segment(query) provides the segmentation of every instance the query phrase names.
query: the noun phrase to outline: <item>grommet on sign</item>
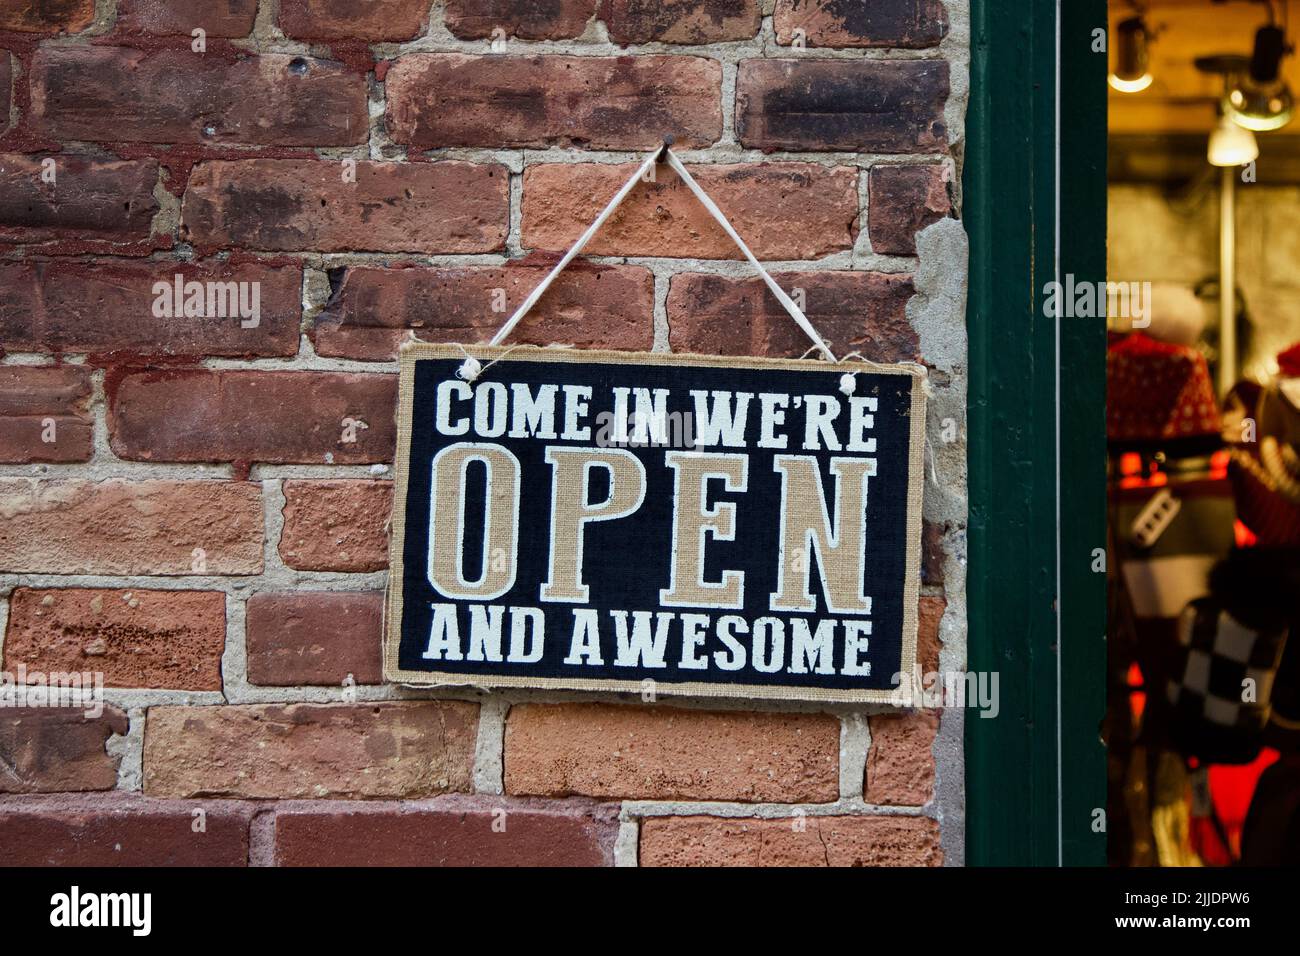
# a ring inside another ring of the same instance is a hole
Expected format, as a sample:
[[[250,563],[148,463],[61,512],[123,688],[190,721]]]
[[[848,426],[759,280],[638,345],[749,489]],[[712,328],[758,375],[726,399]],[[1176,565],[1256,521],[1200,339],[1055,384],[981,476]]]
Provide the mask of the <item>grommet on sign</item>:
[[[839,389],[841,393],[847,396],[853,395],[856,389],[856,379],[854,373],[844,373],[840,379]]]
[[[457,376],[468,383],[472,383],[478,378],[482,371],[482,365],[477,359],[471,356],[467,356],[465,361],[461,365],[457,371]]]

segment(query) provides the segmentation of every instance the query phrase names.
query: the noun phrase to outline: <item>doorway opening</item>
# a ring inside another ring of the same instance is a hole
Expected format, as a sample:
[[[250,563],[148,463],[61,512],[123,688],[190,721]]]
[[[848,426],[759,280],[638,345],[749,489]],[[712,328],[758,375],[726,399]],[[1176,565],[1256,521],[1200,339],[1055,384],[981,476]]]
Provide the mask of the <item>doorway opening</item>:
[[[1290,0],[1110,0],[1107,291],[1136,290],[1138,308],[1107,305],[1107,401],[1109,581],[1107,712],[1109,863],[1121,866],[1215,866],[1300,862],[1300,635],[1300,500],[1300,117],[1293,117],[1300,72]]]

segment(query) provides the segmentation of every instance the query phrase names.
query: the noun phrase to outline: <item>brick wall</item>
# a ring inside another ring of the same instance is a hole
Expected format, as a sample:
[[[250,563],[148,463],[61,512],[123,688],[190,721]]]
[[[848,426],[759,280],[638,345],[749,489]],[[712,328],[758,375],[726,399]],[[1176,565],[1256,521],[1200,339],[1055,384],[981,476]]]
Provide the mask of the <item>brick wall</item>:
[[[968,38],[963,0],[438,0],[227,0],[0,0],[0,618],[4,670],[102,672],[110,705],[98,717],[56,707],[0,708],[0,841],[6,862],[249,864],[390,863],[759,864],[952,864],[962,859],[961,713],[538,693],[427,692],[382,685],[379,662],[397,347],[412,332],[434,342],[481,340],[526,294],[664,134],[784,288],[802,288],[809,316],[837,350],[930,364],[933,384],[920,645],[925,670],[964,667],[964,251],[959,189]],[[682,185],[664,171],[636,191],[515,334],[516,341],[644,350],[799,356],[808,344]],[[214,317],[169,308],[154,284],[172,285],[256,282],[258,314]]]

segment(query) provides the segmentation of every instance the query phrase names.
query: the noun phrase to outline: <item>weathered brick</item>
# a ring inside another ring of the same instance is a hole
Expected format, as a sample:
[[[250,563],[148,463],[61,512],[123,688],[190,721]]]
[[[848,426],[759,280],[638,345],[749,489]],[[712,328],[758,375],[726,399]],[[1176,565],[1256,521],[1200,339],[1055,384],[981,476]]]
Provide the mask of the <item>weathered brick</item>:
[[[9,349],[46,352],[128,352],[133,354],[241,357],[294,355],[298,350],[301,307],[302,266],[296,262],[269,263],[245,258],[224,261],[213,258],[194,262],[111,260],[22,260],[0,263],[0,283],[8,292],[0,304],[0,339]],[[183,295],[175,296],[175,277],[180,275]],[[158,282],[167,285],[167,293],[154,290]],[[241,314],[241,302],[251,307]],[[202,283],[201,295],[198,288],[187,283]]]
[[[942,60],[810,59],[786,60],[745,60],[739,66],[736,103],[736,134],[742,145],[767,150],[833,150],[896,153],[936,151],[946,148],[947,136],[943,113],[948,91],[948,63]]]
[[[484,253],[502,250],[508,227],[508,174],[503,166],[452,161],[432,163],[357,162],[354,182],[344,181],[350,167],[333,161],[260,159],[200,163],[191,175],[182,206],[182,235],[196,243],[264,250],[361,251],[451,253]]]
[[[297,39],[360,40],[370,42],[410,40],[424,32],[430,7],[429,0],[280,0],[278,24],[286,35]]]
[[[351,675],[357,684],[377,684],[382,681],[381,658],[383,592],[296,591],[279,593],[264,592],[253,595],[247,603],[246,620],[247,675],[251,684],[270,686],[339,685]]]
[[[248,36],[252,31],[256,17],[258,0],[223,0],[216,2],[209,0],[117,0],[117,27],[121,32],[176,36],[190,36],[195,28],[202,28],[208,38],[235,38]]]
[[[283,866],[610,866],[618,830],[617,807],[578,802],[535,804],[496,797],[451,795],[427,801],[399,803],[281,803],[275,815],[275,864]]]
[[[875,714],[869,717],[870,743],[864,778],[864,799],[871,804],[918,806],[928,803],[933,796],[935,773],[933,746],[940,722],[939,711],[924,710],[908,713]]]
[[[599,798],[736,800],[758,802],[830,802],[838,797],[839,721],[824,714],[711,712],[662,706],[649,707],[600,704],[524,704],[510,708],[505,731],[504,774],[506,793],[545,796],[585,795]]]
[[[944,576],[943,567],[944,557],[943,539],[948,525],[936,522],[932,522],[922,519],[922,560],[921,575],[923,584],[943,585]]]
[[[218,691],[222,688],[221,659],[225,642],[225,594],[215,591],[116,589],[16,589],[12,593],[4,650],[4,667],[12,671],[20,662],[30,670],[78,672],[87,670],[102,672],[106,687],[157,688]]]
[[[331,276],[335,289],[327,306],[316,319],[310,335],[318,354],[368,360],[394,359],[400,344],[414,329],[422,340],[467,343],[487,340],[545,277],[550,264],[520,265],[512,263],[504,266],[470,266],[402,268],[348,267]],[[649,350],[653,343],[654,278],[647,268],[622,265],[601,265],[577,259],[561,275],[511,335],[511,342],[544,345],[562,343],[582,348]]]
[[[852,248],[858,227],[857,170],[806,163],[772,163],[768,164],[720,164],[693,166],[688,171],[713,199],[757,257],[765,259],[812,259]],[[715,259],[740,257],[736,246],[674,172],[660,165],[655,183],[639,183],[584,249],[591,255],[636,255]],[[526,167],[524,178],[522,237],[525,247],[558,251],[568,249],[634,171],[635,165],[581,164],[539,164]]]
[[[808,351],[810,342],[758,276],[741,278],[689,272],[672,277],[667,304],[670,342],[674,351],[710,354],[761,355],[798,358]],[[775,273],[774,280],[788,293],[803,289],[804,312],[836,354],[858,352],[872,361],[891,362],[918,359],[919,341],[906,316],[906,303],[913,293],[911,276],[868,272],[821,272]]]
[[[548,40],[574,38],[582,34],[595,11],[597,0],[447,0],[445,8],[445,23],[451,33],[460,39],[482,39],[492,37],[494,29],[501,28],[508,37],[530,40]]]
[[[369,134],[365,78],[340,64],[298,55],[269,54],[232,60],[211,56],[196,56],[188,50],[145,51],[134,48],[80,46],[39,49],[32,65],[32,112],[35,127],[54,139],[118,142],[335,146],[365,142]]]
[[[291,480],[284,482],[283,530],[279,546],[280,557],[289,566],[297,570],[367,572],[385,569],[388,565],[387,525],[392,505],[392,482],[338,479],[334,480]]]
[[[262,571],[263,522],[260,486],[248,482],[147,480],[141,481],[108,480],[100,482],[66,479],[0,478],[0,572],[121,575],[256,574]]]
[[[870,170],[868,184],[868,233],[873,251],[877,253],[904,255],[916,255],[915,235],[925,227],[949,214],[951,207],[945,167],[937,164],[876,166]]]
[[[152,191],[158,179],[158,167],[155,161],[103,161],[62,154],[46,157],[32,155],[0,154],[0,242],[26,242],[62,238],[109,238],[121,240],[144,239],[150,235],[151,222],[159,207]],[[55,182],[42,181],[43,159],[52,159]]]
[[[923,817],[817,816],[789,819],[741,819],[697,816],[647,818],[641,824],[639,862],[642,866],[854,867],[859,866],[938,866],[943,862],[936,821]]]
[[[922,596],[919,601],[918,614],[918,638],[917,661],[922,676],[939,672],[941,644],[940,631],[940,624],[946,608],[946,600],[939,596]]]
[[[394,141],[421,149],[455,146],[506,147],[567,146],[602,149],[638,149],[652,146],[671,133],[681,147],[704,147],[721,137],[721,64],[713,59],[678,56],[600,57],[582,56],[513,56],[416,53],[400,57],[386,74],[387,129]]]
[[[0,8],[0,29],[21,32],[50,34],[59,33],[76,33],[90,26],[94,18],[95,0],[7,0]]]
[[[91,457],[93,425],[88,409],[91,396],[90,369],[78,366],[0,366],[0,462],[13,463],[85,461]],[[9,342],[1,330],[0,339],[9,348],[20,348]]]
[[[13,58],[7,50],[0,49],[0,135],[4,134],[9,128],[11,124],[11,112],[14,99],[13,94]]]
[[[456,700],[346,705],[239,705],[204,707],[167,706],[148,709],[144,749],[144,791],[151,796],[188,797],[201,795],[265,798],[413,798],[469,789],[477,734],[477,704]]]
[[[802,0],[776,0],[773,22],[779,44],[791,45],[796,30],[803,30],[805,43],[811,47],[872,47],[923,48],[938,45],[947,33],[948,21],[942,0]]]
[[[249,825],[256,805],[224,801],[189,801],[155,800],[132,794],[114,794],[0,799],[0,866],[48,867],[53,866],[103,867],[159,866],[228,867],[248,865]],[[195,824],[201,809],[203,826],[196,831]]]
[[[326,372],[185,369],[138,372],[123,376],[110,395],[108,420],[111,446],[116,454],[130,460],[175,461],[251,461],[275,463],[362,463],[391,461],[395,445],[396,376]]]
[[[757,34],[761,19],[758,0],[601,0],[598,15],[606,24],[612,41],[619,44],[658,42],[682,44],[699,44],[750,39]]]
[[[99,715],[88,715],[88,708],[63,706],[0,707],[0,793],[41,793],[114,789],[116,783],[119,758],[108,754],[106,745],[111,736],[127,734],[129,723],[125,712],[107,705]],[[35,685],[34,675],[28,675],[27,684]]]

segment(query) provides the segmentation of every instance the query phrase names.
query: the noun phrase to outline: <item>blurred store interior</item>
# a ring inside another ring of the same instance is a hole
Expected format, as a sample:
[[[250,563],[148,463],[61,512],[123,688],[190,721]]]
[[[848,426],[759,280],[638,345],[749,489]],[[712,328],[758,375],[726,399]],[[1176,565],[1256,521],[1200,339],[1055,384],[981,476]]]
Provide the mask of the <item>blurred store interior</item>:
[[[1295,49],[1300,26],[1287,0],[1111,0],[1109,33],[1108,366],[1109,523],[1108,712],[1106,724],[1110,779],[1108,829],[1111,863],[1122,867],[1300,863],[1300,633],[1300,518],[1300,117],[1293,116],[1300,69]]]

